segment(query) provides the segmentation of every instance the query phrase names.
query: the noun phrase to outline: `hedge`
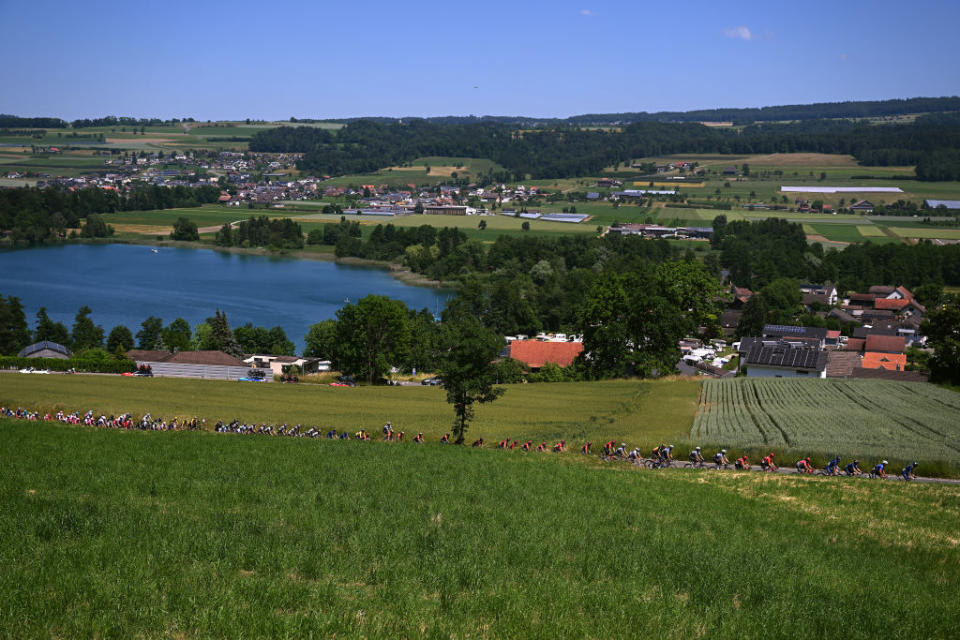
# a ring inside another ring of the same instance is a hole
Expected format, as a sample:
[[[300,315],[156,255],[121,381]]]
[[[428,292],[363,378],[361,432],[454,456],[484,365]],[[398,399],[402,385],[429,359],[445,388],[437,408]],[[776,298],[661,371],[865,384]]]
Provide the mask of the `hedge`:
[[[54,371],[65,371],[72,369],[82,372],[114,373],[133,372],[137,370],[136,362],[130,360],[88,360],[73,358],[69,359],[47,358],[30,358],[10,356],[0,356],[0,369],[21,369],[31,367],[38,369],[46,369]]]

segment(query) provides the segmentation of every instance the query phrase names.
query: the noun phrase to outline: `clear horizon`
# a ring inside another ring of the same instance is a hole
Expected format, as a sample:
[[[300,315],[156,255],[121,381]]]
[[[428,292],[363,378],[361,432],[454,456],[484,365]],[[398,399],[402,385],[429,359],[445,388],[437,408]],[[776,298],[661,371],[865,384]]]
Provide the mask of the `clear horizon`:
[[[233,3],[190,3],[174,0],[157,11],[110,0],[71,6],[40,0],[7,12],[0,54],[6,62],[0,70],[0,112],[23,116],[51,116],[70,120],[110,115],[208,120],[286,120],[290,118],[415,117],[487,115],[550,118],[593,113],[679,111],[960,95],[960,70],[948,61],[960,59],[960,42],[952,32],[960,17],[960,5],[921,0],[908,6],[888,0],[835,3],[813,0],[799,13],[794,8],[751,1],[718,6],[696,1],[667,12],[637,3],[592,1],[516,4],[495,0],[479,8],[431,2],[410,6],[368,1],[357,3],[293,2],[276,11],[246,0]]]

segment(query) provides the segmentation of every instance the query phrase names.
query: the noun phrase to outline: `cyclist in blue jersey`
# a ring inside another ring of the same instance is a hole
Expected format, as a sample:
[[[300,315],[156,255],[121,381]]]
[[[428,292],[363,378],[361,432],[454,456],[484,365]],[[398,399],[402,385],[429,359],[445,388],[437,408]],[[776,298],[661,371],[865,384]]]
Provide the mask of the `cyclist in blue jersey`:
[[[841,457],[838,455],[831,459],[828,463],[825,468],[826,474],[832,476],[837,474],[841,461]]]
[[[887,460],[883,460],[874,467],[872,471],[872,475],[881,478],[886,478],[885,467],[888,463],[889,464]]]
[[[904,480],[910,480],[915,479],[915,470],[918,465],[918,461],[915,461],[911,464],[906,466],[902,471],[902,476]]]
[[[859,460],[854,460],[853,462],[849,463],[845,466],[845,471],[848,476],[853,476],[862,474],[862,470],[859,466]]]

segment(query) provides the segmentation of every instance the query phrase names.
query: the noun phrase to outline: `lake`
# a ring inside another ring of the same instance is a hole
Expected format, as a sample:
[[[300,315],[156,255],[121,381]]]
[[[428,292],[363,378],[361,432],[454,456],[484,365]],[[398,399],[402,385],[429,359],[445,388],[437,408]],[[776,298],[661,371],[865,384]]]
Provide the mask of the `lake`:
[[[142,322],[149,316],[162,317],[165,325],[181,316],[193,326],[214,315],[216,308],[226,312],[230,325],[281,326],[300,351],[309,325],[332,317],[348,301],[354,303],[368,294],[379,294],[404,301],[410,308],[440,311],[453,292],[403,284],[383,269],[342,265],[326,261],[235,254],[202,249],[156,248],[140,245],[107,244],[103,245],[75,244],[0,252],[0,295],[20,297],[31,329],[35,329],[36,311],[45,305],[51,318],[71,328],[78,309],[84,304],[93,309],[92,320],[108,332],[120,323],[136,334]]]

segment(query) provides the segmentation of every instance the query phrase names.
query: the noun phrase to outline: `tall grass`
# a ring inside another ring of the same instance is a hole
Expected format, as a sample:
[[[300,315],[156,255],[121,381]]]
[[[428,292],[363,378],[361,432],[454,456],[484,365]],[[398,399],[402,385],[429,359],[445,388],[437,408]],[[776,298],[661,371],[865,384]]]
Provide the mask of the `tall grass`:
[[[386,421],[411,435],[422,431],[428,440],[436,441],[451,428],[454,413],[445,400],[445,391],[438,387],[371,387],[339,388],[315,385],[260,384],[162,378],[148,379],[105,376],[33,376],[0,373],[0,404],[47,410],[56,409],[110,412],[205,418],[209,424],[235,419],[278,424],[283,422],[353,431],[363,428],[376,432]],[[494,442],[503,438],[579,441],[613,439],[653,446],[663,439],[684,440],[696,413],[699,382],[689,380],[645,382],[620,380],[607,382],[505,385],[507,393],[496,402],[480,406],[468,435]]]
[[[799,628],[809,637],[952,637],[955,633],[960,554],[956,537],[960,492],[956,487],[865,483],[829,483],[800,478],[733,474],[620,472],[556,457],[441,447],[234,437],[202,433],[119,432],[0,419],[0,637],[636,637],[795,637]]]

